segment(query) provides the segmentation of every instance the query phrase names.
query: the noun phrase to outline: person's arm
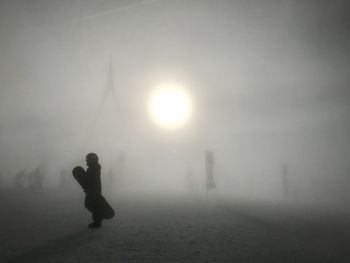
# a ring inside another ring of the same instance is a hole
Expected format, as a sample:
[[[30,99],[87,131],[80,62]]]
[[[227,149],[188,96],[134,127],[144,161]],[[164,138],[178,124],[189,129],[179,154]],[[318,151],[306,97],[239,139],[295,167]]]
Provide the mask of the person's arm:
[[[87,191],[90,193],[100,193],[101,189],[100,188],[101,183],[100,182],[100,169],[101,169],[99,165],[95,165],[97,166],[90,166],[87,170],[86,174],[87,178]]]

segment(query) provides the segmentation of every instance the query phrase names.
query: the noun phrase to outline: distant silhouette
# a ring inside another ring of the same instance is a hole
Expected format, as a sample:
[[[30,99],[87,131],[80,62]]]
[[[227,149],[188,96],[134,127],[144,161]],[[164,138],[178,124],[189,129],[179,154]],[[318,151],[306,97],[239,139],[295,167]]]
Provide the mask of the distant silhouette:
[[[91,228],[96,228],[101,227],[102,219],[109,219],[113,217],[115,213],[113,209],[109,205],[101,194],[101,180],[100,175],[101,167],[98,161],[98,156],[94,153],[89,153],[86,157],[86,161],[88,168],[86,172],[83,168],[79,166],[74,168],[72,172],[74,177],[82,187],[86,195],[85,198],[85,206],[92,214],[93,222],[87,226]]]
[[[39,167],[37,167],[34,171],[29,174],[29,187],[39,189],[41,189],[43,185],[44,177],[42,173],[41,172]]]
[[[189,192],[189,193],[193,193],[194,191],[194,185],[195,187],[193,180],[193,173],[192,166],[190,162],[187,162],[186,165],[186,187]]]
[[[207,192],[211,189],[215,189],[216,187],[216,185],[214,179],[214,155],[213,151],[207,150],[205,152],[205,160],[206,178],[206,184]]]
[[[282,163],[281,166],[282,182],[283,192],[285,196],[287,196],[289,191],[288,182],[288,168],[287,163]]]
[[[15,187],[18,188],[24,188],[25,186],[24,182],[27,178],[27,174],[26,174],[25,170],[22,170],[16,174],[15,179]]]

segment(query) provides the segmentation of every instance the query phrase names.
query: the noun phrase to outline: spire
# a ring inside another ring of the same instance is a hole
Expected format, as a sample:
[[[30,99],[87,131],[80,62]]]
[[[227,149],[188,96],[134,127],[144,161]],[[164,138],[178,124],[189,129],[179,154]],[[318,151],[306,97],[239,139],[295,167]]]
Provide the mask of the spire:
[[[112,101],[113,101],[116,114],[119,114],[118,99],[115,89],[114,76],[114,69],[113,64],[112,55],[110,55],[109,62],[107,77],[105,88],[103,92],[103,96],[101,100],[98,105],[90,130],[87,137],[87,142],[93,138],[95,137],[96,127],[97,127],[97,123],[101,117],[102,111],[108,97],[112,95]]]

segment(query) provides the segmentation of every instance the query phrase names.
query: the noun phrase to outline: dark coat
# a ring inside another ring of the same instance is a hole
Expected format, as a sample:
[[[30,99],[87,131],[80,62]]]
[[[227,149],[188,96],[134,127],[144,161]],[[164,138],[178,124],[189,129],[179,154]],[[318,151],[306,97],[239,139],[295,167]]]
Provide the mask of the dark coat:
[[[98,164],[93,164],[89,166],[86,172],[86,194],[89,195],[101,195],[101,166]]]

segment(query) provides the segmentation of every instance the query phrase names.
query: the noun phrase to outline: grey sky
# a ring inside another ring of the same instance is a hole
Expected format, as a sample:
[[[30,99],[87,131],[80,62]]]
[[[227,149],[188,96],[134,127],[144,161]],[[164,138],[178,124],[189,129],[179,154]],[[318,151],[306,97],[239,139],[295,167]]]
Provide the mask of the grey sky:
[[[147,95],[151,87],[160,81],[171,80],[180,82],[188,87],[195,101],[195,114],[191,129],[198,129],[204,144],[224,153],[226,160],[244,155],[245,160],[267,160],[277,162],[288,159],[295,163],[316,163],[315,174],[326,167],[337,168],[342,177],[347,173],[350,141],[349,36],[349,6],[346,1],[201,1],[166,0],[162,1],[84,1],[80,0],[52,1],[1,1],[0,8],[0,124],[0,138],[2,162],[12,166],[16,155],[24,162],[30,152],[40,152],[36,158],[47,154],[60,155],[61,151],[71,151],[71,156],[83,144],[106,85],[108,64],[112,56],[115,71],[116,89],[131,133],[140,144],[139,133],[146,137],[153,133],[145,108]],[[271,149],[267,156],[264,149]]]

